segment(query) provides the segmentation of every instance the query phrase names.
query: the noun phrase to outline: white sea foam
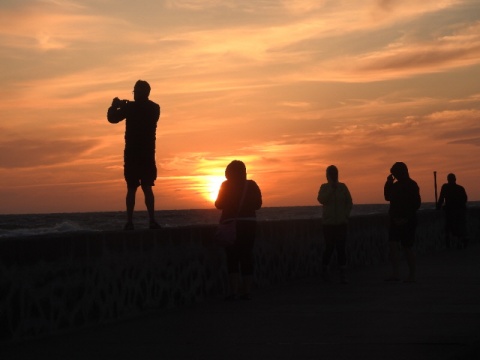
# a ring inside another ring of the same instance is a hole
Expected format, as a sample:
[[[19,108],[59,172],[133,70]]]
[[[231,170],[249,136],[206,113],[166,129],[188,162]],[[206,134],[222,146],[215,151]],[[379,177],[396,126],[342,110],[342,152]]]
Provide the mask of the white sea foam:
[[[17,237],[22,237],[35,235],[52,234],[68,233],[82,231],[93,231],[79,223],[67,220],[50,226],[28,228],[6,229],[0,229],[0,238]]]

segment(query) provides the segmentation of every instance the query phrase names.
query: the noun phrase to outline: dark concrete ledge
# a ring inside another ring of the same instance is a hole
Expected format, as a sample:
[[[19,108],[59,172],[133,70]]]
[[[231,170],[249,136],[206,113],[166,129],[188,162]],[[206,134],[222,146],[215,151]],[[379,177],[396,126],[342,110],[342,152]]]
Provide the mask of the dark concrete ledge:
[[[85,232],[47,236],[38,236],[14,239],[2,239],[0,243],[0,342],[29,338],[138,316],[149,311],[195,303],[226,292],[227,279],[223,250],[211,240],[216,226],[190,226],[186,227],[126,232]],[[323,242],[320,220],[312,219],[259,222],[255,252],[255,286],[264,288],[290,280],[314,276],[319,273]],[[349,267],[353,268],[384,264],[387,260],[387,232],[385,215],[354,216],[349,223],[348,258]],[[444,248],[443,217],[441,212],[421,211],[419,217],[416,250],[419,254],[435,253]],[[472,242],[480,239],[480,208],[470,208],[468,214],[469,236]]]

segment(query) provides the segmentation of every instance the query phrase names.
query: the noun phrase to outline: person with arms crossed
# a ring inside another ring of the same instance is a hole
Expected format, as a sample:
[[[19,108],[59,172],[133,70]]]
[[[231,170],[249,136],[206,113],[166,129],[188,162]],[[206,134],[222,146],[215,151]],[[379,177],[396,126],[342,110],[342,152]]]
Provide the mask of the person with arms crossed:
[[[323,233],[326,246],[322,260],[322,271],[321,275],[323,280],[330,281],[329,272],[329,265],[334,249],[336,249],[337,255],[337,260],[340,270],[341,282],[347,284],[346,273],[345,275],[347,261],[346,254],[347,225],[353,204],[351,195],[346,185],[338,181],[338,170],[336,166],[332,165],[326,168],[327,183],[322,184],[319,190],[317,198],[318,202],[323,205],[322,220]]]
[[[460,240],[464,248],[467,247],[468,241],[466,227],[466,205],[468,198],[464,187],[456,183],[456,178],[455,174],[451,173],[447,177],[447,183],[442,185],[439,199],[437,205],[438,210],[442,209],[442,205],[445,212],[445,239],[447,248],[451,247],[451,242],[450,235],[452,235]]]

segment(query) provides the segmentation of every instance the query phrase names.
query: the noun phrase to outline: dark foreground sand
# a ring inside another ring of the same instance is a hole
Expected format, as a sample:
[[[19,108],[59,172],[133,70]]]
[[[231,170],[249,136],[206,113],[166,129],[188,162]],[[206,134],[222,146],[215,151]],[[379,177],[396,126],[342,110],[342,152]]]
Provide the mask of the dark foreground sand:
[[[337,282],[326,284],[315,278],[294,281],[273,288],[257,290],[252,301],[225,302],[221,299],[211,299],[192,306],[154,313],[140,318],[16,344],[1,344],[0,359],[234,359],[423,359],[480,359],[480,245],[475,244],[464,250],[447,250],[418,259],[418,283],[389,283],[382,280],[388,272],[387,265],[358,270],[350,269],[350,284],[342,285]]]

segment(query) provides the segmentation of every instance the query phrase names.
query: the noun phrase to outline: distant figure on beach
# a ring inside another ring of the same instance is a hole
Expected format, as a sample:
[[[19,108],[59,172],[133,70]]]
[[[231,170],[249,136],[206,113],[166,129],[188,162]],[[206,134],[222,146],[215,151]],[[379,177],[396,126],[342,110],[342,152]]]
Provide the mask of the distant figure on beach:
[[[457,184],[455,174],[451,173],[447,175],[447,183],[442,185],[439,199],[437,205],[437,209],[445,209],[445,238],[447,249],[451,246],[450,234],[458,238],[466,248],[468,242],[466,228],[466,204],[468,199],[464,187]]]
[[[390,281],[399,281],[399,243],[401,244],[405,252],[409,269],[409,274],[405,282],[415,282],[416,268],[416,262],[413,248],[417,223],[417,211],[420,207],[421,203],[419,188],[416,182],[410,178],[407,166],[402,162],[396,162],[390,170],[391,174],[387,178],[384,188],[384,194],[385,200],[390,202],[389,213],[390,222],[389,227],[389,237],[390,257],[392,264],[392,275],[385,280]]]
[[[124,165],[124,175],[127,186],[126,204],[127,214],[127,222],[124,228],[126,230],[134,230],[133,220],[136,192],[140,185],[144,193],[145,203],[149,217],[149,229],[159,229],[160,225],[155,221],[154,207],[154,196],[152,188],[157,177],[157,171],[155,157],[156,133],[157,123],[160,116],[160,106],[149,99],[151,87],[146,81],[138,80],[133,88],[134,101],[121,100],[117,97],[113,99],[112,104],[108,110],[107,118],[110,123],[118,123],[123,120],[126,119],[125,134]]]
[[[247,180],[246,166],[242,161],[234,160],[226,167],[225,176],[227,180],[222,183],[215,204],[216,208],[222,210],[220,223],[228,219],[236,218],[236,241],[231,245],[226,247],[227,270],[228,270],[230,286],[230,293],[225,300],[234,300],[238,299],[247,300],[251,299],[251,286],[253,281],[254,265],[253,249],[256,233],[256,210],[260,209],[262,205],[262,197],[260,189],[254,180]],[[242,206],[239,206],[243,199]]]
[[[332,165],[326,168],[327,183],[322,184],[319,190],[317,198],[318,202],[323,205],[322,223],[324,238],[326,246],[322,260],[322,271],[321,275],[323,280],[330,281],[329,271],[329,267],[332,255],[336,248],[337,259],[340,270],[341,283],[347,283],[346,274],[345,275],[347,261],[346,254],[347,225],[353,204],[351,195],[347,187],[344,183],[339,182],[338,171],[336,166]]]

